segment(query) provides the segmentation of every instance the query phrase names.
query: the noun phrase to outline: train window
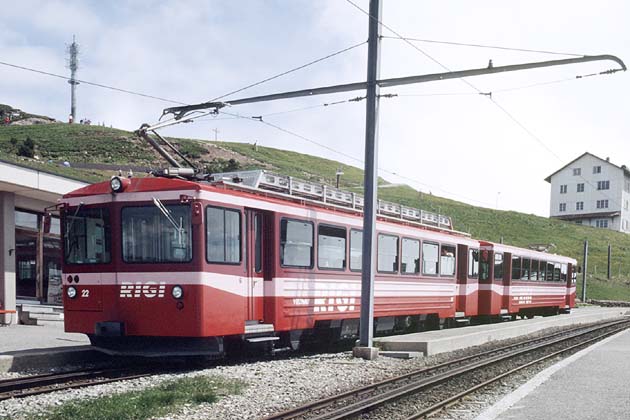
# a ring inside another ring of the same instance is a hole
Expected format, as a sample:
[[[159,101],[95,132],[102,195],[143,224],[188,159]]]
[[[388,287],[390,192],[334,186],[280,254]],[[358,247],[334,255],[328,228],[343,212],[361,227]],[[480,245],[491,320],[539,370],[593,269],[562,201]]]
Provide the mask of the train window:
[[[111,234],[109,210],[100,208],[87,208],[80,206],[76,208],[70,208],[64,212],[65,233],[64,242],[64,248],[65,260],[67,264],[90,264],[107,263],[111,262]]]
[[[352,229],[350,232],[350,269],[354,271],[360,271],[362,268],[362,241],[363,235],[362,231]]]
[[[377,270],[380,272],[394,273],[398,271],[398,246],[399,238],[396,236],[382,234],[378,234],[378,247],[377,252],[378,256],[377,263]]]
[[[479,250],[475,249],[469,249],[468,270],[468,277],[477,277],[479,272]]]
[[[547,274],[546,281],[552,282],[553,280],[554,282],[554,263],[548,262],[547,265],[546,276]]]
[[[521,274],[521,258],[517,256],[512,256],[512,277],[511,275],[512,280],[520,280]]]
[[[562,264],[561,266],[560,277],[560,281],[566,284],[567,280],[567,264]]]
[[[531,260],[530,279],[533,281],[538,281],[538,277],[539,261],[537,260]]]
[[[404,238],[402,240],[402,250],[401,269],[401,273],[406,274],[415,274],[419,273],[420,269],[420,241],[412,239]]]
[[[541,261],[540,264],[539,277],[539,281],[546,281],[547,277],[546,276],[546,270],[547,264],[545,261]]]
[[[530,259],[528,258],[522,258],[521,274],[520,279],[523,280],[529,280],[530,276]]]
[[[236,264],[240,263],[241,257],[241,217],[239,211],[216,207],[207,206],[206,209],[206,258],[209,263],[217,263]]]
[[[437,275],[439,271],[438,244],[423,242],[422,247],[422,273],[426,275]]]
[[[282,266],[309,268],[313,268],[313,224],[309,222],[295,220],[281,219],[281,250],[280,257]]]
[[[561,264],[559,263],[555,263],[554,266],[554,270],[553,281],[556,282],[560,282],[561,280]]]
[[[489,280],[490,274],[490,258],[488,250],[481,250],[479,254],[479,280]]]
[[[495,253],[494,256],[494,278],[495,280],[499,280],[503,279],[503,254],[499,253]]]
[[[256,273],[260,273],[262,270],[262,237],[263,233],[262,228],[262,214],[255,214],[254,219],[254,268]]]
[[[345,269],[346,261],[346,229],[338,227],[323,225],[318,225],[318,267],[324,269]]]
[[[442,245],[440,255],[440,262],[439,266],[440,268],[440,275],[445,276],[454,276],[456,264],[455,263],[456,247],[449,245]]]
[[[122,252],[123,260],[128,263],[159,263],[188,262],[192,260],[191,209],[190,205],[172,204],[165,205],[157,201],[155,205],[132,207],[126,207],[122,209]]]

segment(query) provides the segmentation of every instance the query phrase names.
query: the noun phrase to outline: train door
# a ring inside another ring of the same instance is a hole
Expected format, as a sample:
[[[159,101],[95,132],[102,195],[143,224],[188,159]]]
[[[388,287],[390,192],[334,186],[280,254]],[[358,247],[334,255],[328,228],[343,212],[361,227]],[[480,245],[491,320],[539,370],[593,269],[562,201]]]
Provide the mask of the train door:
[[[246,320],[259,322],[263,320],[264,308],[263,309],[264,295],[264,251],[263,246],[264,224],[264,213],[253,209],[246,209],[246,251],[247,285]]]

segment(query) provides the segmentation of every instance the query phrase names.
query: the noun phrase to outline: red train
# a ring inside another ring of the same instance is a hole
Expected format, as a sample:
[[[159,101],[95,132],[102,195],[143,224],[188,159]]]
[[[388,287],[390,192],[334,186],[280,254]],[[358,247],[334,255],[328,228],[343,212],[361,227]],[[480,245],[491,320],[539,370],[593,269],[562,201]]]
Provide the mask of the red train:
[[[296,348],[302,340],[353,337],[358,331],[360,290],[362,199],[353,193],[260,171],[223,174],[202,181],[184,179],[184,169],[174,169],[159,177],[137,178],[114,177],[111,181],[91,185],[65,195],[60,205],[63,231],[65,331],[89,334],[92,344],[105,351],[132,354],[223,354],[227,346],[240,343],[261,344]],[[377,227],[377,273],[375,283],[375,330],[377,334],[433,328],[460,320],[556,314],[575,306],[574,259],[476,240],[453,230],[449,218],[389,203],[380,203]]]

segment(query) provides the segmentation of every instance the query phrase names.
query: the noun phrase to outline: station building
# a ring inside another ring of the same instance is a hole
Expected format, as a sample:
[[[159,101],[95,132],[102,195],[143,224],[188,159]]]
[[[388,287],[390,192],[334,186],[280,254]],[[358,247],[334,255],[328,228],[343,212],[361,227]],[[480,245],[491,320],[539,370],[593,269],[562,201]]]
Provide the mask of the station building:
[[[43,218],[45,208],[56,204],[58,199],[67,192],[86,186],[85,182],[3,161],[0,161],[0,324],[17,323],[16,306],[19,302],[34,303],[61,304],[61,244],[59,219],[53,216],[49,232],[45,232]]]

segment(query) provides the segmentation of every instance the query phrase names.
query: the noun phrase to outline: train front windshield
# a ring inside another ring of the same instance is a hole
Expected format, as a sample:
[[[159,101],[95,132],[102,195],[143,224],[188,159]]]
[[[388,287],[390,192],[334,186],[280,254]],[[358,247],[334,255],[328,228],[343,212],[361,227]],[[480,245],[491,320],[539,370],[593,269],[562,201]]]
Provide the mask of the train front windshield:
[[[187,205],[164,205],[159,200],[155,200],[155,205],[127,207],[122,209],[122,241],[123,261],[127,263],[161,263],[188,262],[192,260],[191,219],[191,207]]]
[[[64,241],[64,255],[66,264],[99,264],[111,262],[111,230],[110,218],[108,209],[102,208],[86,208],[81,206],[65,210]]]

